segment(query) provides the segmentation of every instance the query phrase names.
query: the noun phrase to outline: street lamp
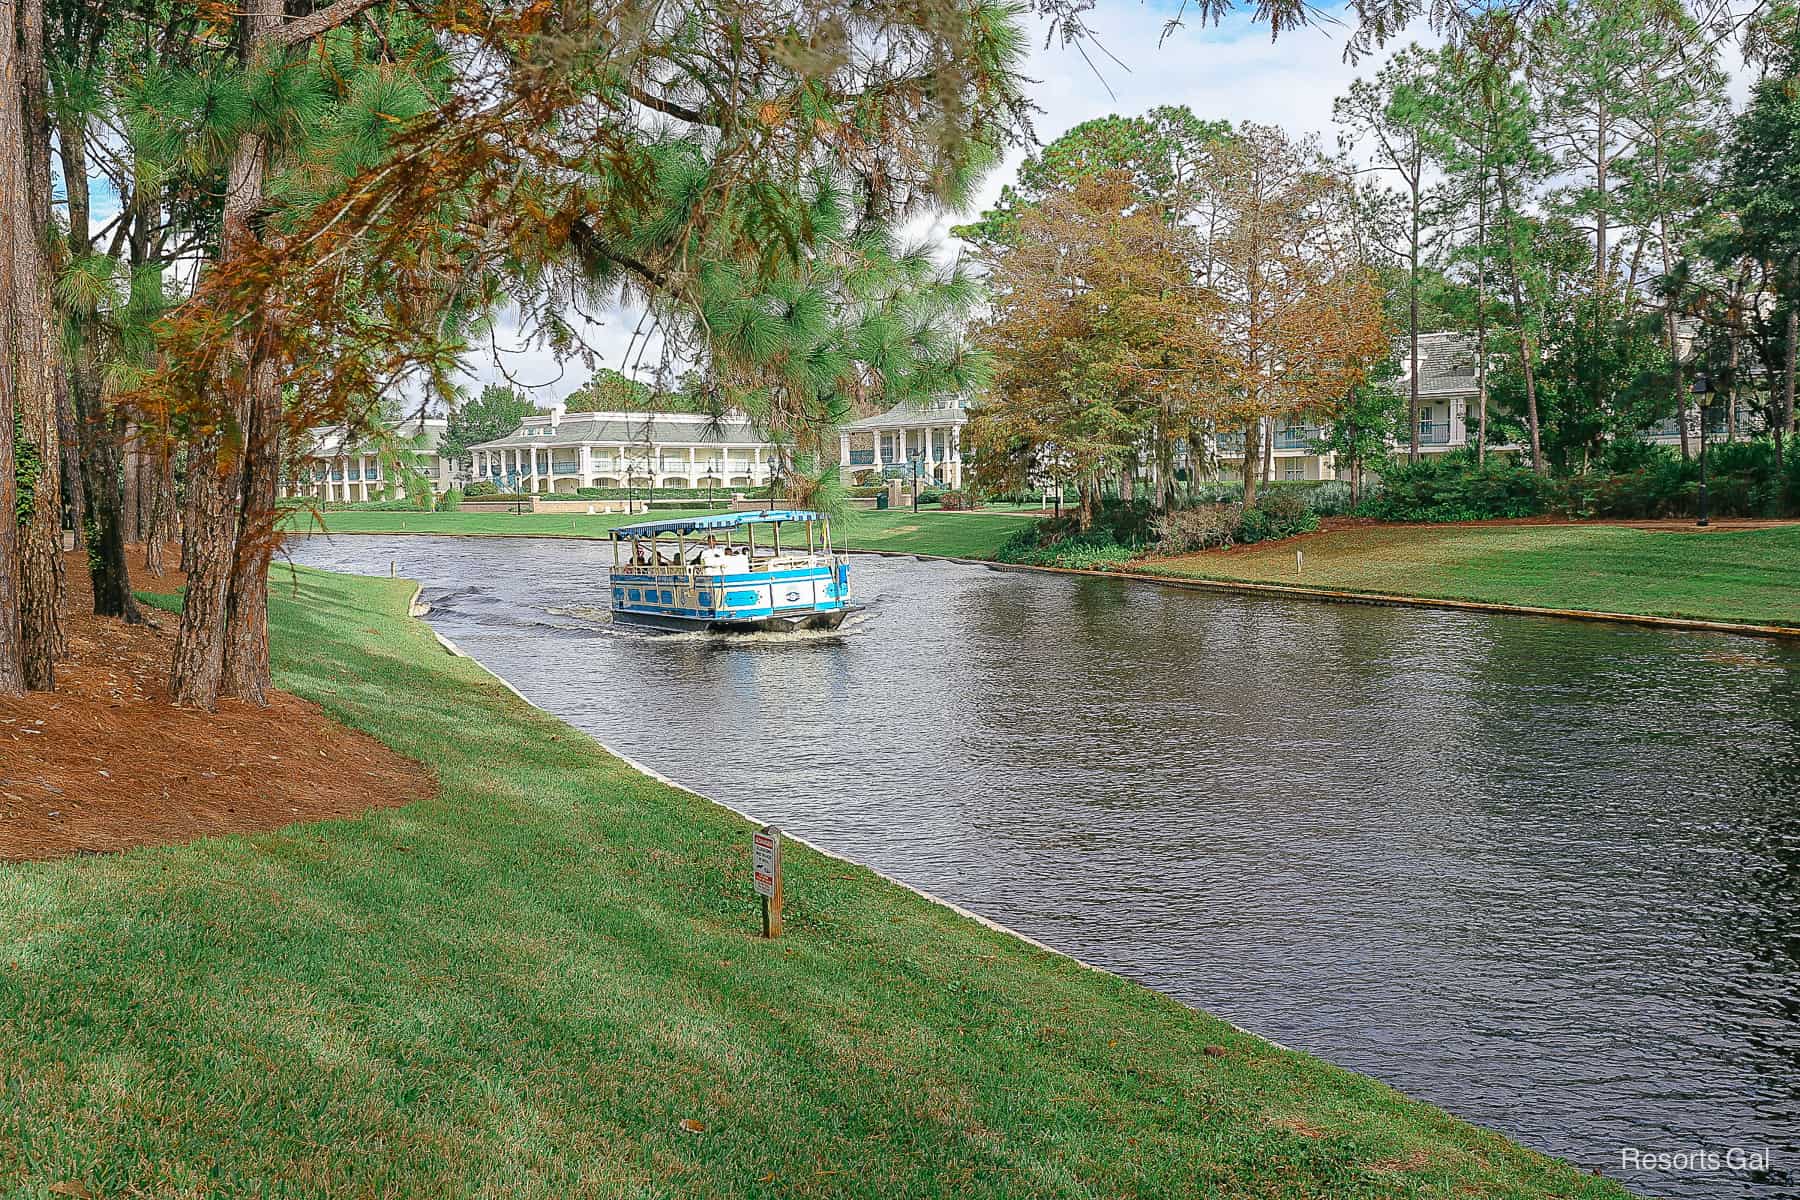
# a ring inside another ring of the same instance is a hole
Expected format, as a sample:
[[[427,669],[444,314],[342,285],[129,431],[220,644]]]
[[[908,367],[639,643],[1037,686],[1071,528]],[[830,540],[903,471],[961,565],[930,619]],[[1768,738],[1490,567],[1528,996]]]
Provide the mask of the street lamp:
[[[1691,390],[1698,398],[1700,418],[1700,472],[1698,498],[1698,515],[1697,526],[1706,528],[1709,524],[1707,476],[1707,444],[1706,440],[1707,410],[1714,392],[1712,381],[1708,373],[1702,370],[1694,375]]]
[[[721,459],[715,455],[708,466],[708,482],[707,509],[711,509],[713,505],[713,490],[720,471]]]

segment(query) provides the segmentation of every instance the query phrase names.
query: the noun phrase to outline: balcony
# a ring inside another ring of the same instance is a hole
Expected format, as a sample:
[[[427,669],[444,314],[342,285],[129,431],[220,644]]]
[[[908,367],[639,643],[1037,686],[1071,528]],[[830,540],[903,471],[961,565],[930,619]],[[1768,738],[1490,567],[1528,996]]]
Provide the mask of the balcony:
[[[1451,440],[1451,430],[1448,422],[1434,422],[1420,421],[1418,429],[1418,440],[1421,445],[1449,445]]]
[[[1321,428],[1316,426],[1292,426],[1275,430],[1273,448],[1277,450],[1311,450],[1314,443],[1322,438],[1323,432]]]
[[[348,472],[348,480],[352,482],[360,482],[362,479],[362,474],[360,470],[354,469]]]
[[[1217,453],[1224,455],[1232,455],[1241,456],[1245,450],[1246,441],[1243,433],[1216,434],[1215,441]]]
[[[553,475],[572,475],[579,474],[581,469],[579,462],[554,462],[550,468]]]
[[[874,454],[873,449],[867,450],[850,450],[848,464],[854,466],[869,466],[874,464]]]

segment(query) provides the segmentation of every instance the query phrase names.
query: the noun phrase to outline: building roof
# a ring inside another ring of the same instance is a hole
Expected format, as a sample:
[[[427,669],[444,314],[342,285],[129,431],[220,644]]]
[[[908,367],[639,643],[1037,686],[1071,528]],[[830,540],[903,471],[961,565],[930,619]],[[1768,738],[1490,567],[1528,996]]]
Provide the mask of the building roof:
[[[1471,334],[1447,331],[1419,334],[1419,392],[1421,396],[1451,396],[1473,394],[1477,391],[1475,340]],[[1407,340],[1403,337],[1395,341],[1395,352],[1402,372],[1393,385],[1400,391],[1409,391],[1410,355]]]
[[[840,425],[840,432],[860,432],[906,428],[932,427],[965,424],[968,418],[966,410],[957,404],[923,405],[901,403],[881,413]]]
[[[827,519],[826,514],[808,510],[760,510],[744,512],[736,512],[640,523],[617,528],[613,532],[613,538],[650,537],[667,533],[684,534],[697,531],[726,530],[754,524],[777,524],[789,521],[817,521]]]
[[[311,445],[307,453],[314,457],[327,457],[372,452],[375,448],[371,432],[338,425],[317,427],[309,431]],[[391,431],[396,439],[414,439],[410,448],[418,453],[435,453],[447,428],[447,420],[439,417],[405,419]]]
[[[611,412],[562,415],[554,419],[549,415],[528,418],[520,427],[504,437],[470,446],[472,450],[508,449],[541,446],[577,446],[587,443],[634,445],[708,443],[739,446],[765,446],[770,443],[745,416],[728,416],[718,419],[702,414],[648,412],[640,413]]]

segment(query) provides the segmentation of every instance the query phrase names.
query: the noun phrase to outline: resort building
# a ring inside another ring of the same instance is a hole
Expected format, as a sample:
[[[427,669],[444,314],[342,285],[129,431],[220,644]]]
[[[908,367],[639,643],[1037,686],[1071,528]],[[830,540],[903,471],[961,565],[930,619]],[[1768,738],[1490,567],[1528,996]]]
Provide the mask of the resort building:
[[[932,406],[900,404],[882,413],[844,424],[840,429],[840,462],[850,483],[866,483],[885,477],[911,478],[916,458],[920,478],[958,489],[963,483],[962,432],[969,416],[959,401]]]
[[[718,419],[703,414],[614,412],[567,414],[559,408],[528,419],[510,435],[470,447],[474,479],[491,482],[500,490],[533,493],[575,492],[578,488],[752,488],[767,485],[775,471],[775,449],[741,413]]]
[[[308,444],[300,451],[292,475],[283,482],[283,496],[305,496],[324,501],[363,501],[405,498],[407,473],[423,478],[434,493],[441,494],[456,485],[458,478],[455,464],[436,452],[448,424],[444,418],[411,418],[393,432],[393,441],[404,449],[385,454],[375,438],[340,427],[321,427],[310,430]],[[406,455],[408,471],[400,470],[397,454]]]

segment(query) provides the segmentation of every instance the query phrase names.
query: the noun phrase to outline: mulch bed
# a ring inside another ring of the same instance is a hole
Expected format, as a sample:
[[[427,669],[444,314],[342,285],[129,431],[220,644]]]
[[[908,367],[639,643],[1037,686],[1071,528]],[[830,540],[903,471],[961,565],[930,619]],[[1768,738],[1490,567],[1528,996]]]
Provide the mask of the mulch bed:
[[[85,560],[79,551],[66,557],[69,596],[65,622],[72,658],[58,665],[57,691],[0,700],[0,860],[44,859],[187,841],[200,836],[271,829],[302,821],[353,816],[373,808],[404,805],[434,794],[436,782],[424,768],[367,736],[334,723],[316,705],[277,691],[266,709],[223,700],[215,714],[180,708],[170,702],[167,678],[177,617],[160,610],[147,611],[157,629],[93,617]],[[178,575],[145,576],[140,556],[133,555],[133,584],[142,590],[174,591],[184,582]]]

